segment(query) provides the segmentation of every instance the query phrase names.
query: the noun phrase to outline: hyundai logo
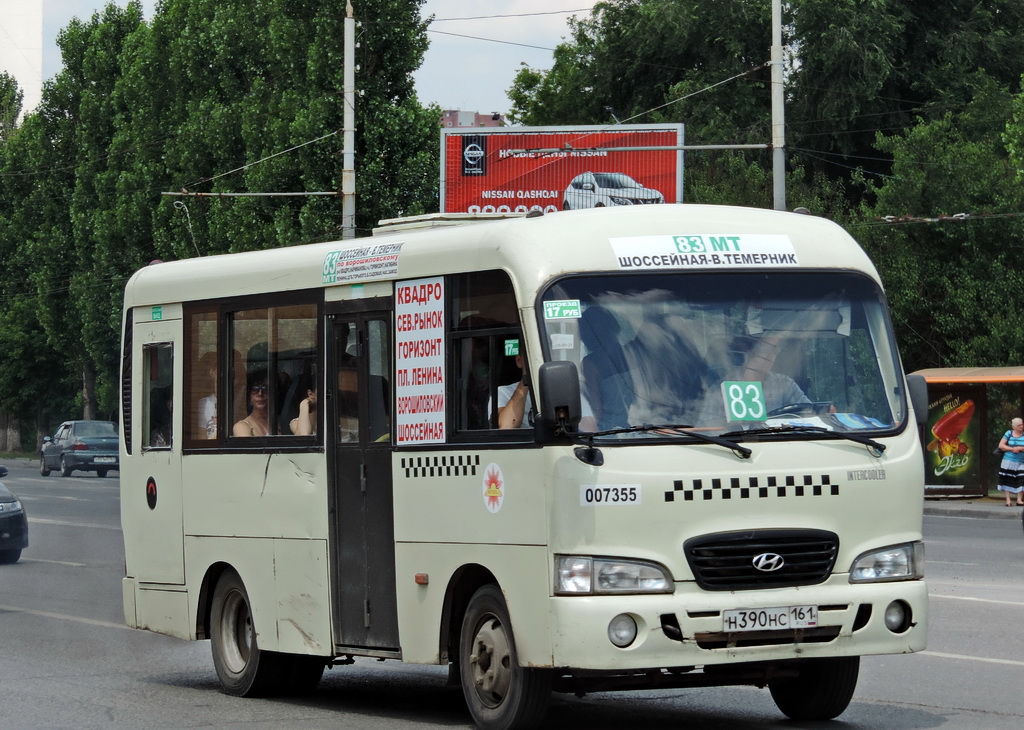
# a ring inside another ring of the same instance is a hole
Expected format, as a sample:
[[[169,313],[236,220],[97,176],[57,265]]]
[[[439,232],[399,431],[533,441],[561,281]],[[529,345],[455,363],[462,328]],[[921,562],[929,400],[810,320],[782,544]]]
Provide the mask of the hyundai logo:
[[[762,572],[773,572],[781,569],[784,565],[784,558],[780,555],[776,553],[762,553],[755,556],[752,560],[752,564],[755,569]]]

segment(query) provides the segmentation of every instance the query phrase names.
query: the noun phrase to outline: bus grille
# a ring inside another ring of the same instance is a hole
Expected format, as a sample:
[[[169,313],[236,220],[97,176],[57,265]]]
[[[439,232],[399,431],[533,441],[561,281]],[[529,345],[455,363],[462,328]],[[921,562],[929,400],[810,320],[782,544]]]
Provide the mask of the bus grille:
[[[818,530],[763,530],[712,534],[690,539],[684,543],[684,552],[698,585],[705,590],[750,590],[819,584],[831,574],[838,550],[839,540],[835,533]],[[781,556],[783,563],[782,568],[767,572],[754,568],[755,558],[764,554]]]

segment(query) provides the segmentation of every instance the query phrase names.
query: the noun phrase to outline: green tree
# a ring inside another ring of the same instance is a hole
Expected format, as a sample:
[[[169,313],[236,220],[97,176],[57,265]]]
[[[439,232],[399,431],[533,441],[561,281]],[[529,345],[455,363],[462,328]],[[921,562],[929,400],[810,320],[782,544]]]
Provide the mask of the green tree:
[[[884,280],[900,334],[905,364],[909,370],[925,367],[967,365],[1003,365],[1024,360],[1024,333],[1011,313],[1015,294],[1024,285],[1024,219],[1014,215],[1024,209],[1024,196],[1016,179],[1018,172],[999,136],[991,135],[988,130],[1008,123],[1013,98],[991,81],[978,91],[978,98],[959,114],[948,113],[939,120],[920,123],[900,135],[878,136],[877,147],[894,158],[893,173],[874,192],[875,202],[863,205],[864,224],[854,229],[873,257]],[[887,216],[894,222],[881,222]]]
[[[10,137],[16,127],[23,101],[23,93],[14,78],[5,72],[0,72],[0,145],[4,144]]]
[[[32,115],[0,144],[0,262],[0,354],[0,419],[8,424],[6,435],[0,435],[9,451],[23,448],[19,430],[21,423],[34,424],[36,447],[50,427],[49,414],[64,415],[74,400],[76,374],[68,370],[63,354],[54,349],[46,336],[39,318],[50,290],[40,292],[30,276],[35,264],[31,243],[48,216],[59,208],[49,196],[55,192],[43,182],[49,173],[48,142],[40,116]]]
[[[1024,5],[1014,0],[994,0],[980,4],[971,0],[873,0],[867,4],[858,0],[799,0],[792,2],[792,40],[799,62],[792,75],[787,114],[791,147],[810,151],[807,161],[837,177],[848,177],[852,167],[887,173],[891,158],[875,150],[875,132],[890,133],[963,110],[988,79],[1009,92],[1018,90],[1024,65]]]

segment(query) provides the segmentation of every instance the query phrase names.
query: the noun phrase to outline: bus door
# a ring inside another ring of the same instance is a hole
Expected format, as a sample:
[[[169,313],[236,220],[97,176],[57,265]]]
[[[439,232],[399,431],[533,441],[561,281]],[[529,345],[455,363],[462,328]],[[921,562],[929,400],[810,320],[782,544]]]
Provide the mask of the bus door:
[[[343,308],[329,318],[329,339],[326,388],[328,397],[326,433],[329,463],[332,467],[332,569],[335,633],[341,646],[364,647],[385,651],[398,649],[391,459],[391,430],[392,384],[387,377],[391,369],[391,299],[373,301],[381,309],[365,310],[367,302],[346,302]]]
[[[134,322],[134,340],[132,444],[134,457],[121,467],[122,493],[128,495],[127,503],[133,517],[125,522],[125,529],[138,530],[136,545],[144,545],[146,556],[134,567],[136,580],[146,583],[184,584],[180,443],[182,436],[179,417],[181,391],[175,389],[174,368],[178,366],[176,345],[182,338],[182,321],[164,306],[159,313],[161,320]]]

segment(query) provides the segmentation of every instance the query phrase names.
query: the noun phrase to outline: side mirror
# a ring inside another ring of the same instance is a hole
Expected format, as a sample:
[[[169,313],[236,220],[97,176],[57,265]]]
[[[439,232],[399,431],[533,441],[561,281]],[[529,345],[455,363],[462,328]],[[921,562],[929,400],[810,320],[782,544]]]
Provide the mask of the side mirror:
[[[594,183],[590,182],[584,182],[582,185],[582,189],[589,192],[593,192],[595,189]]]
[[[8,474],[8,468],[4,466],[0,465],[0,478],[6,477]]]
[[[581,399],[579,377],[575,364],[567,361],[546,362],[540,366],[538,388],[540,403],[540,421],[538,433],[544,436],[540,441],[549,441],[568,432],[576,430],[581,418]]]
[[[922,426],[926,424],[928,416],[928,402],[927,383],[923,376],[914,374],[906,375],[909,398],[915,414],[917,425]]]
[[[43,443],[50,443],[52,440],[53,439],[49,436],[44,436],[43,439]]]

